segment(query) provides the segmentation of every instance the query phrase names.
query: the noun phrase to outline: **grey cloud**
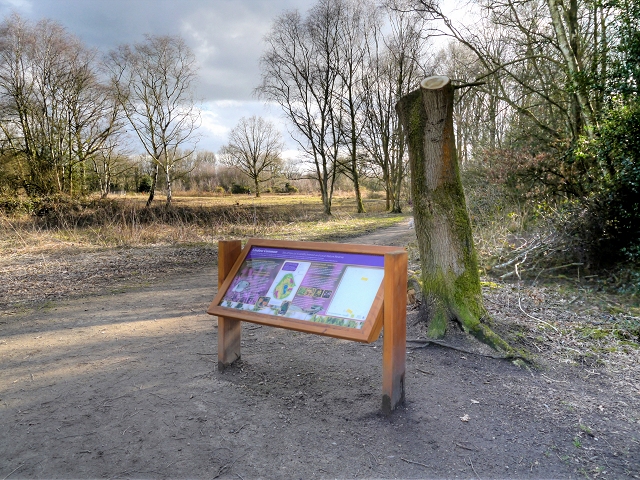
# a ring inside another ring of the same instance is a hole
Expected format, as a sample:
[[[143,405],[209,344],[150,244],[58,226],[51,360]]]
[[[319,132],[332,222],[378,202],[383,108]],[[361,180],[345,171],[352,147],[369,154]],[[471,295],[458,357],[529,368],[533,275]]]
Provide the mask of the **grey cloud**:
[[[32,20],[47,18],[55,20],[81,39],[88,45],[105,52],[123,43],[133,43],[143,39],[144,34],[178,34],[184,37],[195,53],[200,65],[200,84],[197,94],[200,99],[210,101],[223,99],[248,100],[252,98],[252,92],[259,82],[259,70],[258,61],[263,48],[262,39],[269,29],[274,18],[285,10],[296,8],[305,11],[313,4],[313,0],[128,0],[0,0],[0,15],[6,15],[13,10]]]

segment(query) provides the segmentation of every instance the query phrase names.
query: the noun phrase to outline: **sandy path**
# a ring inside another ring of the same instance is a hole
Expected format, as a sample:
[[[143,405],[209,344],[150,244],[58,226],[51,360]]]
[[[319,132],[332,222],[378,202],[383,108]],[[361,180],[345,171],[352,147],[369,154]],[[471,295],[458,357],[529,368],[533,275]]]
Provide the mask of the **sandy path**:
[[[242,362],[222,375],[216,371],[216,320],[204,313],[215,292],[216,266],[211,262],[195,272],[126,291],[47,303],[45,308],[16,313],[1,320],[0,347],[0,478],[341,478],[352,477],[409,478],[475,477],[486,478],[571,478],[598,473],[603,478],[640,477],[637,415],[637,399],[621,398],[631,410],[612,401],[604,376],[588,376],[577,370],[530,372],[506,362],[437,347],[409,350],[407,368],[407,404],[388,419],[381,415],[381,342],[368,345],[244,324]],[[412,236],[406,225],[356,242],[405,244]],[[422,334],[413,311],[409,317],[409,338]]]

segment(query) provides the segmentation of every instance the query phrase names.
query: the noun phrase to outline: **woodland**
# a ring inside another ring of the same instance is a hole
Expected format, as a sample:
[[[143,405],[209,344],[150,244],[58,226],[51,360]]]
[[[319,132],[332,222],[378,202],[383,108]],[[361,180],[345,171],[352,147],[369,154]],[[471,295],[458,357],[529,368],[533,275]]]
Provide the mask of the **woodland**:
[[[316,0],[308,9],[279,12],[263,41],[253,96],[278,109],[288,132],[261,116],[242,117],[218,152],[199,148],[201,112],[195,93],[199,78],[198,59],[183,38],[153,33],[136,42],[97,52],[53,20],[30,21],[14,13],[0,20],[0,431],[0,478],[640,478],[640,61],[640,2],[633,0],[470,0],[456,10],[442,0],[369,0]],[[243,323],[241,359],[223,372],[217,370],[218,320],[205,312],[217,290],[218,240],[259,238],[397,246],[408,251],[406,401],[388,418],[380,412],[381,339],[365,344]],[[437,140],[447,175],[430,175]],[[457,278],[438,270],[442,256],[452,260]],[[436,242],[424,243],[425,231],[440,233]],[[438,195],[439,177],[450,179]],[[284,155],[293,141],[297,156]]]
[[[4,251],[17,253],[34,247],[43,236],[65,242],[72,236],[92,246],[134,245],[164,229],[207,230],[229,235],[242,230],[276,229],[284,224],[276,210],[259,213],[255,203],[260,196],[304,194],[320,199],[323,215],[314,221],[331,222],[336,218],[336,198],[353,197],[354,207],[348,218],[355,224],[388,224],[394,216],[415,213],[405,132],[396,112],[398,100],[416,89],[422,79],[433,74],[449,76],[454,89],[453,118],[456,151],[481,272],[502,280],[535,281],[552,277],[590,283],[592,288],[624,295],[625,301],[636,306],[640,280],[640,172],[639,157],[640,5],[635,1],[529,0],[523,2],[480,0],[468,3],[468,13],[462,21],[434,1],[385,1],[370,9],[369,2],[353,0],[320,0],[307,11],[288,10],[276,17],[263,43],[256,97],[279,107],[300,156],[283,159],[283,135],[271,122],[259,117],[243,118],[229,134],[228,143],[217,152],[198,150],[199,109],[193,93],[198,77],[197,59],[182,37],[147,35],[141,43],[119,46],[108,52],[95,52],[58,24],[46,19],[34,24],[13,13],[0,24],[0,204]],[[178,197],[220,199],[218,206],[175,205]],[[247,212],[237,213],[238,195],[256,199]],[[367,202],[384,200],[384,208],[367,213]],[[632,331],[639,332],[638,317],[631,314]],[[180,237],[166,235],[163,241],[180,242]]]

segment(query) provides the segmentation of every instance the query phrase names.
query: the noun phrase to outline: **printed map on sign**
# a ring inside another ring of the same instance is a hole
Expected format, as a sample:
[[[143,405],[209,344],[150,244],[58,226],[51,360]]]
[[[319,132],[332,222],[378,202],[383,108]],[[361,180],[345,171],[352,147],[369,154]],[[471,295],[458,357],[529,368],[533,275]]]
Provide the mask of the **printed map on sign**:
[[[282,302],[293,299],[311,264],[308,262],[301,262],[285,261],[269,289],[271,299],[269,303],[280,306]]]
[[[219,306],[314,322],[360,329],[367,317],[382,281],[384,270],[384,255],[378,255],[315,251],[253,246],[247,255],[221,302]]]

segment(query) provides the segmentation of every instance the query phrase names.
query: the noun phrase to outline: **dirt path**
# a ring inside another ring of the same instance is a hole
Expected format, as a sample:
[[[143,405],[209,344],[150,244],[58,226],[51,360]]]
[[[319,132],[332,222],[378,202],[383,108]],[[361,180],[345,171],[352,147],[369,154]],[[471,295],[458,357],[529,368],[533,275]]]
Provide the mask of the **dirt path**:
[[[242,362],[221,374],[216,371],[216,320],[204,313],[215,292],[215,261],[209,256],[197,271],[123,291],[51,301],[0,318],[0,478],[335,478],[358,477],[395,478],[640,478],[639,389],[636,370],[617,377],[588,366],[553,366],[531,372],[505,361],[441,347],[410,348],[407,356],[406,405],[388,418],[381,415],[381,341],[367,345],[244,324]],[[380,233],[357,239],[358,243],[406,244],[413,236],[405,224]],[[446,341],[468,350],[482,353],[485,349],[455,331]],[[409,339],[423,336],[416,310],[409,312]],[[503,307],[492,312],[501,319],[513,312]]]

